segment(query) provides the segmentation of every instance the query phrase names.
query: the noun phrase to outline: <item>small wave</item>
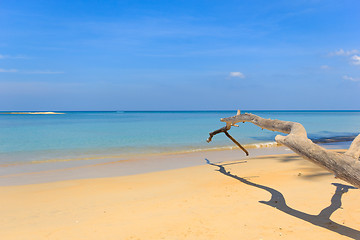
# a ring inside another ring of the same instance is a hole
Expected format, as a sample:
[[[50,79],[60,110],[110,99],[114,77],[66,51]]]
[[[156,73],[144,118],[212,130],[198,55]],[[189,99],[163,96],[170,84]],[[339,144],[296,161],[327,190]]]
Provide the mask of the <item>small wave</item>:
[[[274,147],[282,146],[282,145],[276,142],[265,142],[263,143],[258,143],[246,145],[249,148],[259,148]]]
[[[7,167],[20,165],[33,164],[57,163],[62,162],[82,161],[97,160],[104,160],[115,159],[118,161],[126,161],[131,159],[135,157],[155,155],[178,154],[182,154],[200,152],[214,151],[235,150],[240,149],[235,145],[233,146],[224,146],[209,148],[203,147],[205,148],[190,149],[178,150],[174,150],[159,152],[145,153],[147,152],[139,153],[117,154],[103,155],[99,155],[83,157],[58,158],[35,160],[27,162],[23,162],[9,163],[0,164],[0,167]],[[264,148],[277,147],[282,145],[275,142],[264,142],[262,143],[248,144],[242,145],[247,149],[260,148]]]
[[[30,164],[52,163],[61,162],[82,161],[95,160],[116,159],[122,161],[135,157],[144,156],[154,155],[175,154],[181,154],[201,152],[216,151],[234,150],[238,150],[240,147],[233,145],[227,145],[229,146],[207,147],[206,146],[193,149],[167,149],[162,151],[156,152],[149,152],[120,154],[99,155],[83,157],[58,158],[38,160],[34,160],[30,162],[13,163],[1,164],[0,167],[6,167],[15,165]],[[323,138],[311,139],[315,143],[335,143],[348,141],[352,141],[356,136],[336,136],[338,137]],[[284,146],[274,141],[268,142],[263,142],[247,144],[243,144],[244,148],[249,149],[270,148]]]
[[[239,147],[234,145],[235,146],[225,146],[209,148],[199,148],[195,149],[187,150],[172,152],[173,153],[187,153],[196,152],[211,151],[215,151],[232,150],[239,149]],[[278,147],[283,145],[276,142],[262,142],[264,143],[260,143],[246,144],[242,146],[247,149],[262,148]]]

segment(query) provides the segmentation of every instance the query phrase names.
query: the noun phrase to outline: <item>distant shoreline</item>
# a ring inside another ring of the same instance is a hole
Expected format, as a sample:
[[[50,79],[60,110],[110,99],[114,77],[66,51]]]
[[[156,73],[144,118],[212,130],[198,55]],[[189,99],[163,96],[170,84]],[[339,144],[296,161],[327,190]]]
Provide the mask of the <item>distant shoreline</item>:
[[[204,113],[208,112],[210,113],[219,112],[224,113],[235,112],[236,114],[236,109],[232,110],[62,110],[61,113],[78,113],[76,112],[83,113],[89,112],[116,113],[192,113],[192,112],[196,113],[200,112]],[[263,109],[259,110],[247,109],[239,109],[243,112],[253,112],[257,113],[262,112],[291,112],[289,113],[296,112],[333,112],[360,112],[360,109],[341,110],[337,109],[333,110],[310,110],[302,109],[298,110],[294,109],[284,110],[268,109],[270,110]],[[41,112],[48,113],[59,113],[56,111],[42,111],[30,110],[26,111],[16,110],[0,110],[0,114],[13,114],[24,113],[24,114]]]
[[[1,112],[0,114],[64,114],[66,113],[54,112]]]

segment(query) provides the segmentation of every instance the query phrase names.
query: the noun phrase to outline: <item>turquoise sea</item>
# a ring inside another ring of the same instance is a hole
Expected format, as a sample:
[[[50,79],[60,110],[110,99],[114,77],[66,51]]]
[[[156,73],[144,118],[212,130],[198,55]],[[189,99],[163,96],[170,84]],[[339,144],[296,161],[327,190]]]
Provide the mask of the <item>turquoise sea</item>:
[[[210,149],[235,147],[233,143],[222,134],[214,137],[211,143],[206,142],[209,132],[224,126],[220,118],[236,115],[236,111],[108,111],[106,112],[61,112],[62,114],[8,114],[8,112],[0,112],[0,165],[60,161],[69,161],[90,158],[105,158],[109,156],[124,156],[154,153],[200,151]],[[360,131],[360,111],[249,111],[243,112],[250,112],[266,118],[294,121],[302,123],[307,130],[310,138],[319,142],[332,142],[340,147],[352,140]],[[277,133],[261,129],[247,122],[238,128],[232,128],[229,133],[241,143],[250,147],[271,146]]]

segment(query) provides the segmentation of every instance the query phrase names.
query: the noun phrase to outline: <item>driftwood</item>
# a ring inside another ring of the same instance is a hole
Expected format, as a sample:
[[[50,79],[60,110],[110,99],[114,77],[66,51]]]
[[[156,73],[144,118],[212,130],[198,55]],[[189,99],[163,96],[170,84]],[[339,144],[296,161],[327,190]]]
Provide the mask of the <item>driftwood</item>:
[[[311,161],[316,164],[335,174],[336,177],[345,181],[359,188],[360,188],[360,163],[359,159],[360,153],[360,134],[354,139],[349,149],[344,153],[339,153],[332,151],[330,151],[312,142],[307,136],[306,129],[299,123],[295,122],[267,119],[265,119],[250,113],[241,114],[239,110],[236,116],[221,119],[221,121],[226,123],[226,127],[221,129],[225,129],[225,134],[233,126],[237,126],[236,123],[241,122],[249,122],[255,124],[261,128],[284,133],[289,135],[283,136],[278,134],[275,138],[276,142],[285,145],[298,154],[306,159]],[[224,131],[220,129],[210,133],[209,142],[210,142],[213,136]]]

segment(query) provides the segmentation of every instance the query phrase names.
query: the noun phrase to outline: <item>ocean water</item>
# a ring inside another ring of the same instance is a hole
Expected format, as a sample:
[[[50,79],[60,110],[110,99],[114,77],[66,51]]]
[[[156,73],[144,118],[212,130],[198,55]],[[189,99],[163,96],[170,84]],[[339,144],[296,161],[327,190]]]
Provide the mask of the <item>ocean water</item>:
[[[210,144],[206,142],[209,132],[224,126],[220,118],[236,115],[236,111],[112,111],[110,112],[61,112],[65,114],[10,114],[0,111],[0,165],[65,161],[100,159],[156,153],[173,152],[187,152],[236,147],[233,143],[222,134],[216,135]],[[268,118],[299,122],[303,124],[307,131],[310,138],[319,142],[330,142],[340,145],[344,142],[351,140],[360,133],[360,111],[244,111],[253,113],[265,118]],[[238,128],[234,127],[228,132],[242,144],[248,147],[257,147],[272,146],[274,138],[278,133],[262,129],[249,123],[244,123]]]

